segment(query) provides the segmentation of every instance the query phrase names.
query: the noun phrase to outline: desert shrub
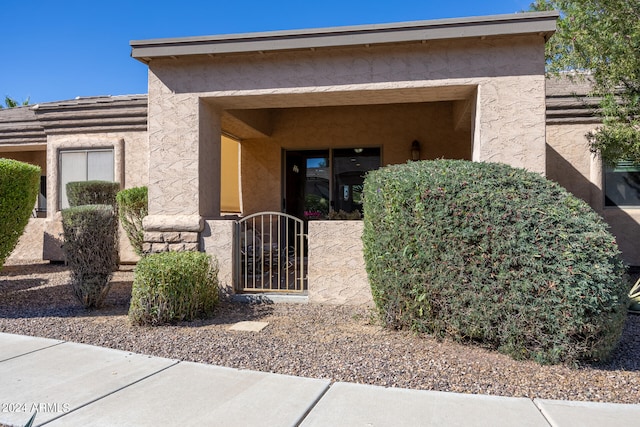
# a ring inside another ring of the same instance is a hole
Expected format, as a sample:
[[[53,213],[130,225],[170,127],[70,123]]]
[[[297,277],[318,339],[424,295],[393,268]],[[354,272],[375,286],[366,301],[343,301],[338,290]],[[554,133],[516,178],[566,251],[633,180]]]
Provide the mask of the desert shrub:
[[[160,325],[184,320],[189,321],[199,317],[205,317],[211,314],[218,301],[218,269],[217,264],[209,255],[199,252],[165,252],[148,255],[141,259],[136,266],[129,315],[131,322],[138,325]]]
[[[116,195],[120,188],[119,183],[107,181],[94,181],[76,181],[67,183],[66,188],[67,196],[70,207],[85,205],[107,205],[116,206]]]
[[[145,185],[144,187],[136,187],[123,190],[117,193],[116,198],[118,207],[118,211],[121,224],[129,239],[135,252],[139,255],[143,255],[144,232],[142,224],[142,220],[148,214],[148,190]]]
[[[540,175],[504,165],[447,160],[439,160],[392,166],[369,173],[365,181],[364,227],[363,238],[366,267],[378,313],[387,326],[404,327],[465,341],[476,341],[519,359],[534,359],[541,363],[550,363],[605,359],[618,342],[625,321],[627,281],[615,240],[600,217],[585,203]]]
[[[9,159],[0,158],[0,269],[4,264],[4,262],[14,249],[27,224],[36,202],[39,189],[40,171],[39,167]]]
[[[103,303],[110,288],[110,280],[113,272],[118,268],[118,247],[117,218],[111,205],[83,205],[62,210],[62,218],[64,237],[64,250],[67,262],[71,271],[71,278],[73,290],[79,301],[87,308],[99,308]]]

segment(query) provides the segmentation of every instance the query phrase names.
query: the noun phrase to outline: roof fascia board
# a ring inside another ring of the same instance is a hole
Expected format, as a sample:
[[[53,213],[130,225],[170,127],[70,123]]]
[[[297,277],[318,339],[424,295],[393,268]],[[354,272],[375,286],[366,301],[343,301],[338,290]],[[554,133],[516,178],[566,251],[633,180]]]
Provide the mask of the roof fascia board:
[[[488,16],[399,23],[301,30],[294,30],[214,36],[142,40],[129,42],[132,48],[131,56],[144,62],[151,58],[172,57],[192,55],[208,55],[322,48],[361,45],[381,44],[479,37],[508,36],[523,34],[541,34],[547,39],[555,32],[558,12],[535,12]]]

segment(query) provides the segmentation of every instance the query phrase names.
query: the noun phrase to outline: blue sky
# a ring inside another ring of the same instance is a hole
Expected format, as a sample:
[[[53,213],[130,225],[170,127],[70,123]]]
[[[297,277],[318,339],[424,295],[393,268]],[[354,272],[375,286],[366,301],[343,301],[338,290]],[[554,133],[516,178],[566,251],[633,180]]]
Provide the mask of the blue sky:
[[[130,40],[181,37],[366,24],[513,13],[527,9],[531,0],[484,0],[423,1],[401,0],[388,1],[334,0],[299,1],[287,0],[164,1],[110,0],[99,1],[83,0],[1,0],[0,17],[3,23],[0,41],[0,104],[6,94],[19,101],[29,98],[31,104],[70,99],[80,96],[138,94],[147,92],[147,67],[130,57]]]

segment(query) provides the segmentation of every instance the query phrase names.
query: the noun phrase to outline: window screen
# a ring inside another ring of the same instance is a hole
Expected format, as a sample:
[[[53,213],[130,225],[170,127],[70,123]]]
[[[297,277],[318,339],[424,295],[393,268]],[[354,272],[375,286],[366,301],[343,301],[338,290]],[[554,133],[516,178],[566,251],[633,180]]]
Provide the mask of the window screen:
[[[94,150],[72,150],[60,152],[60,187],[59,191],[60,199],[60,208],[64,209],[69,207],[66,191],[66,184],[70,182],[77,181],[99,180],[110,181],[114,181],[114,155],[112,149],[98,149]]]

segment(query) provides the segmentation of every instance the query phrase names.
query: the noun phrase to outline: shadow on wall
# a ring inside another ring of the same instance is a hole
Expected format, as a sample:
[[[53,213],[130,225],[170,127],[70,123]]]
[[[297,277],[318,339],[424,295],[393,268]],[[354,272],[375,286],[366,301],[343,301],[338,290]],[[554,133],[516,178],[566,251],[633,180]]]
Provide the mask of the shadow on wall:
[[[593,183],[552,147],[547,144],[546,148],[547,178],[558,183],[576,196],[587,202],[594,210],[600,214],[609,225],[609,231],[615,236],[619,247],[622,252],[624,262],[631,266],[640,266],[640,247],[637,243],[640,239],[640,208],[636,218],[624,209],[613,207],[604,208],[604,196],[601,189]]]

